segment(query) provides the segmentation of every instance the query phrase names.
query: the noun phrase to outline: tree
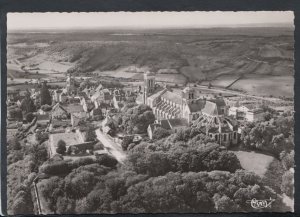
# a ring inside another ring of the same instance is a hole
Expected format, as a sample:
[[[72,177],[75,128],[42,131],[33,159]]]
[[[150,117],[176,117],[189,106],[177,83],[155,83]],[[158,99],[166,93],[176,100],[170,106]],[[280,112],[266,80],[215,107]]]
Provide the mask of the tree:
[[[26,114],[25,117],[26,121],[28,122],[32,122],[32,121],[35,117],[35,115],[32,115],[34,114],[30,112]]]
[[[43,111],[51,111],[52,107],[50,105],[46,104],[44,105],[42,105],[41,108]]]
[[[153,133],[153,139],[158,140],[166,137],[170,135],[170,132],[167,130],[161,127],[157,127],[157,129],[156,127]]]
[[[86,133],[86,140],[89,141],[93,141],[97,138],[93,127],[92,126],[88,126]]]
[[[132,136],[125,136],[122,141],[121,144],[123,150],[126,151],[130,143],[131,144],[133,142],[133,138],[135,137]]]
[[[30,97],[30,93],[28,91],[25,97],[21,102],[21,103],[20,107],[23,113],[23,115],[25,115],[30,112],[34,112],[36,109],[35,105],[33,101]]]
[[[23,111],[19,108],[15,108],[8,111],[9,112],[9,116],[14,119],[16,119],[20,121],[21,121],[23,117],[22,112]]]
[[[150,124],[154,123],[155,119],[155,117],[152,110],[149,106],[145,105],[140,105],[129,108],[126,106],[121,115],[120,116],[122,120],[120,124],[123,129],[129,134],[140,133],[146,133],[149,125]]]
[[[16,137],[14,137],[8,141],[9,147],[10,149],[14,150],[18,150],[22,149],[21,145]]]
[[[288,196],[292,198],[294,198],[294,174],[290,171],[286,171],[283,176],[282,179],[281,189],[283,193],[284,193]]]
[[[106,154],[101,154],[103,155],[97,155],[97,162],[101,165],[103,165],[109,167],[115,167],[118,162],[115,158],[110,155]]]
[[[64,155],[66,151],[66,144],[63,140],[59,140],[57,144],[57,147],[56,152],[60,154]]]
[[[52,103],[52,99],[46,83],[47,82],[44,82],[41,89],[40,93],[40,97],[41,105],[46,105],[44,104],[51,105]]]

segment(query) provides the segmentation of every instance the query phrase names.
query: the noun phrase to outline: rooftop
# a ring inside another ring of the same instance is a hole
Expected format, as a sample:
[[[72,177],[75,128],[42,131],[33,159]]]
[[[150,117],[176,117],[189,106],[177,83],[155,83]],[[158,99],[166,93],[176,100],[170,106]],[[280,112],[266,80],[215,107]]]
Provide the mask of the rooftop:
[[[82,105],[78,104],[74,104],[76,103],[72,104],[69,104],[63,105],[63,108],[69,113],[73,113],[84,112]]]
[[[168,90],[162,94],[161,97],[166,99],[177,104],[181,104],[182,102],[182,97],[179,95],[175,93]]]

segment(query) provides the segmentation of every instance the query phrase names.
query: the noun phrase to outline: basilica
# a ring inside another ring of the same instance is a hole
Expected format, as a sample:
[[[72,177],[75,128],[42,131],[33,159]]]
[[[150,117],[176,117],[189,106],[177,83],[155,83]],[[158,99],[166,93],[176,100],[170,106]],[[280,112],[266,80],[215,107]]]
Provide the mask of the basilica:
[[[224,144],[228,145],[232,143],[237,143],[237,126],[236,122],[227,116],[228,111],[228,107],[222,97],[216,96],[208,98],[201,96],[195,88],[191,87],[187,87],[179,91],[175,91],[168,87],[163,87],[155,83],[155,74],[151,72],[146,72],[144,75],[144,80],[143,87],[140,88],[141,92],[136,101],[137,104],[145,104],[151,107],[158,123],[162,120],[182,119],[187,121],[189,126],[201,128],[207,135],[214,139],[220,144]]]

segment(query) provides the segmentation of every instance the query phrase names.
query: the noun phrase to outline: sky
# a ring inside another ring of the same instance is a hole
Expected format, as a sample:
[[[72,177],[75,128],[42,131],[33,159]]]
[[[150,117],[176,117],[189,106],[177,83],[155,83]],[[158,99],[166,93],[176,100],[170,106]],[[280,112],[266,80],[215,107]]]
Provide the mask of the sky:
[[[271,26],[274,24],[282,24],[293,25],[294,15],[292,11],[270,11],[248,12],[224,12],[218,11],[208,12],[197,11],[193,12],[93,12],[85,13],[81,12],[65,13],[52,12],[42,13],[7,13],[7,26],[8,30],[38,29],[61,29],[92,28],[172,28],[176,28],[187,27],[185,28],[217,27],[232,26],[230,27],[241,26],[248,26],[254,24],[258,25],[267,24]]]

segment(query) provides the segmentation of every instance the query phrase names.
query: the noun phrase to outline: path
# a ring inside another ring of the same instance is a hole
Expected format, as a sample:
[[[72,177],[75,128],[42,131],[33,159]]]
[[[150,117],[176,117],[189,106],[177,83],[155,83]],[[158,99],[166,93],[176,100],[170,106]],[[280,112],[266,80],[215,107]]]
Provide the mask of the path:
[[[108,150],[118,161],[119,162],[123,164],[124,161],[126,157],[126,155],[122,149],[118,144],[114,142],[112,138],[105,134],[99,129],[95,130],[96,135],[98,140],[101,141],[104,146],[110,150]]]

